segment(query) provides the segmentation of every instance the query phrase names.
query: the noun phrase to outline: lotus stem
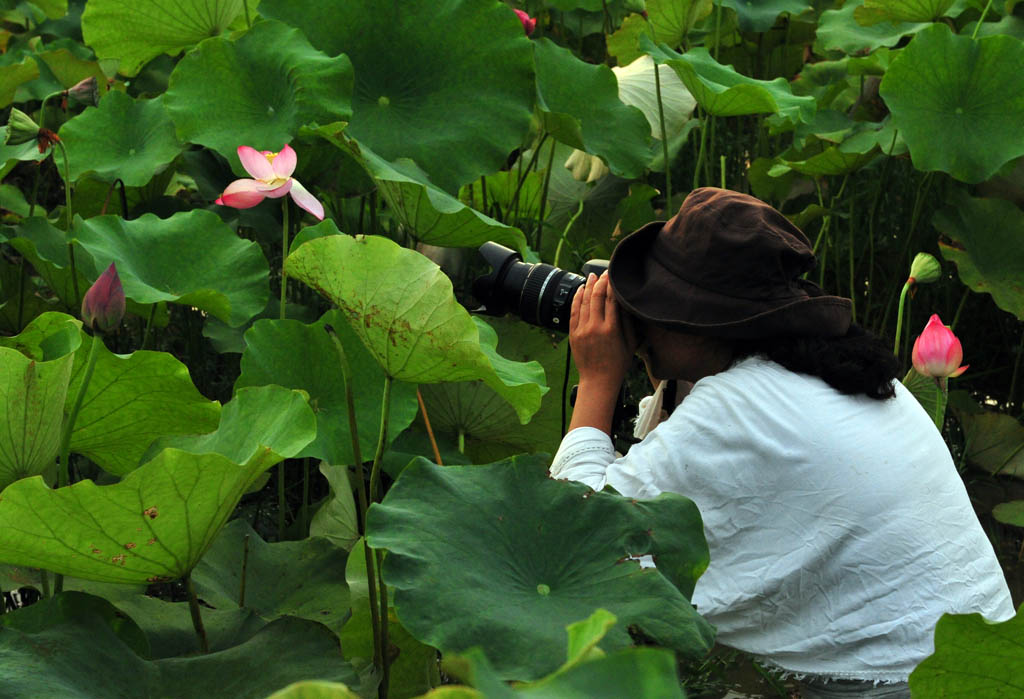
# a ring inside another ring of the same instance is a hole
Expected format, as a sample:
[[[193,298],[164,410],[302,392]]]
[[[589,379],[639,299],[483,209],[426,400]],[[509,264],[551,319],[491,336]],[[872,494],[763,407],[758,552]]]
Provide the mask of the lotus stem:
[[[200,609],[191,579],[190,575],[185,575],[184,580],[188,595],[189,607],[194,628],[199,641],[200,649],[203,654],[209,653],[208,639],[206,633],[201,617]]]
[[[335,346],[344,381],[350,434],[354,464],[359,473],[359,484],[357,489],[360,512],[360,531],[365,537],[366,527],[366,518],[369,505],[363,473],[363,462],[359,440],[351,375],[351,370],[344,348],[333,327],[328,324],[323,327]],[[383,667],[383,662],[377,589],[372,552],[364,540],[364,552],[367,575],[368,591],[374,647],[374,663],[376,667]]]
[[[243,541],[243,556],[242,563],[238,605],[239,609],[244,608],[245,604],[247,566],[249,551],[249,541],[250,537],[247,533]]]
[[[549,186],[555,151],[555,143],[551,143],[551,150],[548,161],[542,189],[540,205],[538,215],[538,223],[537,234],[535,240],[535,248],[540,255],[543,232],[543,226],[548,195]]]
[[[141,343],[139,349],[143,350],[146,348],[149,338],[152,326],[154,321],[157,308],[157,304],[155,301],[151,306],[150,312],[145,326]]]
[[[300,530],[303,535],[308,534],[309,522],[309,457],[304,457],[303,463],[302,501],[300,507],[300,516],[301,528]]]
[[[377,579],[380,596],[380,650],[382,677],[379,696],[383,699],[387,699],[387,693],[389,666],[387,648],[388,640],[388,605],[386,588],[383,578],[382,565],[383,551],[375,551]],[[372,503],[378,501],[380,473],[382,459],[387,443],[389,417],[392,386],[392,377],[386,373],[383,392],[379,437],[370,477],[370,495]],[[368,567],[368,580],[371,580],[371,572]]]
[[[513,197],[515,203],[514,218],[518,218],[520,192],[526,178],[533,170],[537,161],[537,157],[544,143],[548,137],[547,131],[541,134],[541,135],[531,155],[529,163],[527,164],[525,173],[522,172],[522,158],[519,159],[520,171],[518,175],[517,185]]]
[[[282,197],[282,252],[281,275],[280,304],[280,309],[279,316],[281,320],[286,320],[286,298],[287,280],[285,268],[285,261],[288,255],[289,223],[289,208],[288,197]]]
[[[695,168],[693,182],[693,189],[699,188],[700,184],[700,178],[706,151],[706,145],[710,118],[710,114],[705,111],[703,121],[701,125],[701,138],[697,161]],[[669,207],[666,201],[666,209]]]
[[[250,29],[252,28],[252,22],[249,9],[248,0],[243,0],[242,5],[243,3],[244,13],[247,28]]]
[[[79,291],[74,249],[74,247],[71,237],[73,217],[70,174],[69,165],[66,149],[62,141],[56,139],[55,143],[60,149],[62,155],[63,163],[65,184],[66,226],[66,233],[68,237],[68,247],[74,297],[74,308],[77,308],[81,303]]]
[[[663,157],[665,170],[666,206],[666,210],[671,208],[672,189],[671,180],[671,169],[669,160],[668,141],[665,123],[664,108],[661,88],[660,73],[660,68],[656,61],[652,58],[654,66],[655,83]]]
[[[442,459],[439,450],[430,422],[426,407],[419,388],[417,386],[417,395],[419,406],[434,454],[437,465],[443,465]]]
[[[959,321],[962,311],[971,292],[971,288],[966,287],[959,303],[952,322],[950,326],[950,329],[955,331]]]
[[[900,341],[902,330],[905,300],[909,290],[913,284],[912,280],[908,279],[905,283],[900,294],[897,313],[896,330],[894,341],[893,352],[898,358],[900,354],[899,351]]]
[[[382,567],[383,563],[383,550],[375,550],[376,565],[380,595],[381,639],[380,637],[381,649],[382,668],[381,682],[378,689],[380,699],[387,699],[389,684],[390,660],[388,651],[389,637],[389,606],[387,589],[383,579]]]
[[[555,257],[553,263],[555,267],[559,266],[562,251],[569,232],[576,221],[582,213],[584,206],[584,202],[581,198],[577,210],[570,219],[562,232],[556,251]]]
[[[278,513],[277,518],[277,523],[278,541],[284,541],[285,519],[285,511],[287,507],[285,489],[285,461],[281,461],[277,466]]]
[[[973,31],[971,38],[972,40],[976,38],[979,30],[986,17],[989,10],[992,4],[992,0],[988,0],[988,1],[981,14]]]

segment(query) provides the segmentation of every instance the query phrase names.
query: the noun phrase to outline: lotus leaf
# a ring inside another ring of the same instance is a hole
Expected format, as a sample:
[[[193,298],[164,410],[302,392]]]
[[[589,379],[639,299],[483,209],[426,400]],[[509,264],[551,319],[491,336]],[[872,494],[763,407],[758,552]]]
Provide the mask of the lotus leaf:
[[[18,336],[0,339],[0,424],[15,428],[0,430],[0,489],[19,479],[45,473],[53,469],[58,454],[64,419],[64,406],[77,348],[80,343],[80,322],[68,316],[57,313],[46,313],[34,319]]]
[[[14,482],[0,494],[0,561],[45,569],[90,580],[132,583],[174,580],[187,574],[195,566],[252,482],[262,474],[261,469],[241,467],[218,454],[193,454],[174,449],[167,449],[114,485],[98,486],[88,479],[54,491],[38,476]]]
[[[1016,419],[1009,415],[990,412],[971,413],[958,409],[954,409],[963,430],[965,441],[966,459],[969,464],[990,473],[1020,478],[1024,479],[1024,429]]]
[[[59,133],[68,151],[70,177],[73,182],[86,173],[91,173],[99,179],[110,183],[120,178],[126,186],[142,186],[177,157],[182,148],[175,136],[174,127],[164,110],[162,98],[147,100],[134,100],[123,92],[111,91],[100,103],[99,107],[89,109],[64,124]]]
[[[999,623],[989,622],[979,614],[955,615],[946,614],[939,619],[935,632],[935,653],[923,661],[910,675],[910,690],[916,696],[979,697],[1009,697],[1024,693],[1024,657],[1021,640],[1024,636],[1024,606],[1012,619]]]
[[[304,680],[292,684],[270,695],[267,699],[363,699],[360,695],[354,692],[346,685],[342,683],[319,680]]]
[[[848,153],[835,146],[829,146],[817,154],[805,160],[792,161],[780,158],[780,163],[769,170],[770,176],[779,176],[789,170],[793,170],[814,177],[828,175],[844,175],[858,170],[866,166],[879,155],[873,148],[866,153]]]
[[[91,0],[86,6],[81,19],[83,37],[86,44],[92,47],[100,59],[118,59],[117,71],[126,76],[135,76],[144,64],[163,53],[174,55],[210,37],[220,35],[244,9],[242,0]]]
[[[620,102],[617,82],[614,73],[606,66],[590,65],[575,57],[569,49],[561,48],[546,38],[534,43],[537,69],[538,104],[544,129],[564,143],[602,157],[613,173],[630,178],[640,177],[652,154],[650,147],[650,127],[642,111]]]
[[[956,4],[956,0],[863,0],[863,7],[855,12],[854,16],[857,22],[863,25],[869,25],[884,22],[933,22],[939,19]]]
[[[565,626],[604,606],[624,622],[607,636],[603,648],[610,651],[630,645],[625,626],[635,625],[658,642],[688,656],[700,656],[710,647],[712,629],[693,609],[685,597],[708,562],[700,516],[691,501],[672,493],[644,503],[608,493],[595,493],[584,485],[549,479],[547,457],[519,457],[485,466],[436,466],[421,458],[406,468],[380,504],[371,505],[367,523],[369,546],[388,549],[384,564],[384,580],[395,590],[394,603],[401,622],[414,636],[449,653],[480,645],[502,678],[535,679],[556,669],[566,654]],[[643,569],[625,556],[653,553],[661,568]]]
[[[993,517],[997,520],[1004,523],[1019,527],[1024,527],[1024,500],[1017,500],[1003,503],[1001,503],[995,506],[992,511]]]
[[[932,419],[937,429],[941,431],[943,427],[947,401],[947,395],[934,378],[923,375],[911,368],[905,376],[902,382],[919,402],[925,411]]]
[[[301,28],[315,46],[331,55],[346,54],[355,66],[356,83],[352,104],[351,134],[388,161],[409,157],[428,173],[434,184],[452,194],[459,186],[500,169],[513,149],[519,146],[528,130],[535,89],[531,44],[525,37],[521,23],[508,6],[495,0],[404,0],[400,3],[383,3],[376,0],[351,0],[341,4],[328,0],[262,0],[259,12]],[[402,47],[398,50],[381,51],[381,46]]]
[[[30,58],[25,58],[21,63],[0,66],[0,107],[5,107],[11,104],[15,97],[15,93],[19,86],[32,80],[39,76],[39,69],[37,63]]]
[[[500,359],[491,347],[482,342],[478,326],[454,298],[451,282],[436,265],[415,251],[404,249],[389,239],[372,236],[331,236],[307,242],[289,255],[285,267],[289,276],[300,279],[339,306],[357,335],[390,377],[411,383],[427,383],[481,379],[514,406],[523,424],[538,410],[544,391],[542,367],[535,363],[515,363]]]
[[[324,327],[331,324],[342,343],[352,372],[353,390],[361,455],[371,459],[379,436],[384,373],[340,312],[330,311],[314,324],[307,325],[291,320],[260,320],[245,335],[247,346],[241,361],[241,374],[236,384],[236,391],[248,386],[277,384],[304,391],[309,395],[316,419],[316,438],[295,456],[320,458],[332,464],[344,465],[354,463],[343,374],[336,348]],[[390,411],[389,434],[395,436],[412,422],[418,409],[414,385],[396,381],[392,389]]]
[[[763,113],[777,114],[790,121],[808,122],[814,115],[816,104],[812,96],[794,96],[788,83],[783,77],[768,81],[759,80],[742,75],[730,66],[719,64],[705,48],[698,47],[681,54],[664,45],[656,46],[646,37],[640,37],[640,47],[658,63],[666,63],[674,69],[686,87],[705,111],[716,116],[733,116]]]
[[[989,178],[1004,164],[1024,154],[1024,133],[1018,128],[1024,119],[1024,82],[1018,79],[1024,71],[1024,42],[1007,36],[991,36],[973,40],[969,37],[954,35],[946,25],[939,23],[919,32],[892,62],[881,83],[879,92],[891,110],[893,123],[907,142],[915,168],[925,171],[941,170],[964,182],[975,183]]]
[[[313,48],[299,30],[273,21],[265,21],[257,24],[236,42],[221,38],[209,39],[183,58],[174,69],[164,102],[181,140],[208,146],[234,162],[238,145],[250,145],[260,150],[278,151],[297,134],[300,126],[309,122],[328,123],[349,118],[353,79],[352,65],[345,56],[331,58]]]
[[[468,206],[458,199],[430,184],[427,178],[407,167],[405,172],[399,170],[400,163],[389,163],[365,146],[345,137],[339,129],[321,126],[315,133],[333,144],[373,179],[397,221],[421,243],[451,247],[477,247],[487,241],[495,241],[525,253],[526,241],[521,231],[499,222]],[[338,232],[334,224],[325,221],[317,226],[328,226],[334,232]]]
[[[67,699],[94,699],[98,697],[122,697],[126,699],[159,699],[163,697],[203,697],[226,696],[241,699],[261,699],[281,687],[310,676],[351,684],[359,681],[351,667],[342,657],[336,637],[322,625],[302,619],[286,618],[272,622],[242,644],[222,651],[186,658],[173,658],[151,661],[141,658],[97,615],[81,615],[33,632],[8,629],[0,637],[0,679],[6,692],[17,697],[61,697]]]
[[[1001,199],[973,198],[961,190],[953,190],[948,197],[949,204],[934,214],[932,223],[948,240],[940,240],[939,247],[944,258],[956,263],[961,281],[975,291],[989,293],[1000,308],[1024,320],[1024,251],[1019,243],[1024,237],[1024,220],[1019,209],[1011,202]]]
[[[929,26],[928,22],[882,22],[868,26],[863,26],[855,20],[855,12],[863,6],[863,0],[849,0],[839,9],[827,10],[821,14],[816,34],[815,49],[822,53],[838,50],[850,55],[873,51],[881,47],[892,47],[898,44],[904,36],[915,33]]]
[[[102,345],[98,349],[95,367],[71,436],[71,451],[88,457],[109,473],[124,476],[139,466],[143,455],[154,440],[160,437],[212,430],[217,424],[219,405],[204,398],[192,383],[187,367],[167,352],[138,351],[128,355],[116,355]],[[83,334],[68,392],[69,403],[78,394],[91,344],[103,340]]]
[[[267,263],[257,242],[241,240],[214,212],[195,209],[162,219],[150,213],[128,221],[114,214],[76,221],[75,232],[79,243],[93,258],[89,279],[95,279],[111,262],[115,262],[127,297],[141,303],[168,301],[199,308],[233,326],[240,325],[263,309],[269,296]],[[79,270],[87,266],[80,262]]]
[[[322,538],[315,537],[302,540],[267,543],[243,520],[237,519],[228,523],[221,531],[207,553],[193,571],[192,578],[198,595],[208,604],[219,609],[231,609],[239,606],[239,596],[242,582],[243,556],[246,562],[245,605],[267,621],[284,616],[294,616],[320,622],[337,634],[349,615],[350,599],[344,576],[346,553]]]
[[[734,9],[738,15],[739,27],[742,31],[765,32],[772,28],[780,14],[787,13],[795,17],[812,8],[811,4],[805,0],[721,0],[721,6]]]
[[[318,508],[311,521],[309,531],[311,537],[321,537],[330,541],[339,548],[348,552],[360,537],[358,519],[351,480],[346,466],[335,466],[322,461],[318,469],[331,485],[329,499]]]

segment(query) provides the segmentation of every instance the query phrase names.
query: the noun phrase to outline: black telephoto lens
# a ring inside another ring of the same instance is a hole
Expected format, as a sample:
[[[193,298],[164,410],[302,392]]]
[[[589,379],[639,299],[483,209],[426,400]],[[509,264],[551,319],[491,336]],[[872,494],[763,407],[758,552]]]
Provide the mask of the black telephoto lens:
[[[532,264],[523,262],[519,252],[493,242],[488,242],[480,247],[480,253],[492,268],[491,273],[476,279],[472,286],[474,296],[484,306],[478,310],[493,315],[515,314],[529,324],[568,333],[572,299],[577,289],[586,282],[586,277],[543,263]],[[607,260],[590,260],[586,266],[587,271],[599,272],[607,267]]]

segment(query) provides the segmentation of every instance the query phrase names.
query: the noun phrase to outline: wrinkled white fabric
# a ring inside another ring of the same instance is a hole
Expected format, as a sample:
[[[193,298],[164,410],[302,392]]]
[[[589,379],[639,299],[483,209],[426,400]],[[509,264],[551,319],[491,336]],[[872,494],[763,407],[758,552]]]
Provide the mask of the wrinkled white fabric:
[[[668,382],[662,379],[658,385],[653,395],[642,398],[638,406],[638,416],[635,421],[633,435],[635,439],[641,440],[647,436],[661,421],[667,417],[667,413],[663,410],[664,392]]]
[[[595,428],[579,428],[566,435],[551,467],[552,477],[580,481],[598,490],[608,484],[626,496],[647,499],[666,491],[683,494],[695,502],[702,514],[712,562],[697,584],[692,603],[718,629],[718,640],[795,674],[889,682],[904,681],[916,665],[933,652],[933,629],[942,613],[978,613],[995,622],[1014,616],[1010,594],[992,547],[979,524],[947,448],[925,411],[902,385],[896,384],[897,397],[884,401],[842,395],[817,378],[791,372],[768,360],[750,357],[721,373],[702,379],[669,418],[617,460],[609,437]]]

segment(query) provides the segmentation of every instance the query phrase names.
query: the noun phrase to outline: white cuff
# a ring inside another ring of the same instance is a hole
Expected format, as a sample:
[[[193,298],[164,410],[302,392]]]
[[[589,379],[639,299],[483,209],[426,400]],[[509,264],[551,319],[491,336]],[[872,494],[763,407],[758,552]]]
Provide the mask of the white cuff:
[[[595,490],[601,490],[606,482],[606,468],[615,460],[616,456],[612,442],[609,436],[601,430],[591,427],[582,427],[571,430],[563,439],[548,473],[554,478],[571,480],[583,483]]]

